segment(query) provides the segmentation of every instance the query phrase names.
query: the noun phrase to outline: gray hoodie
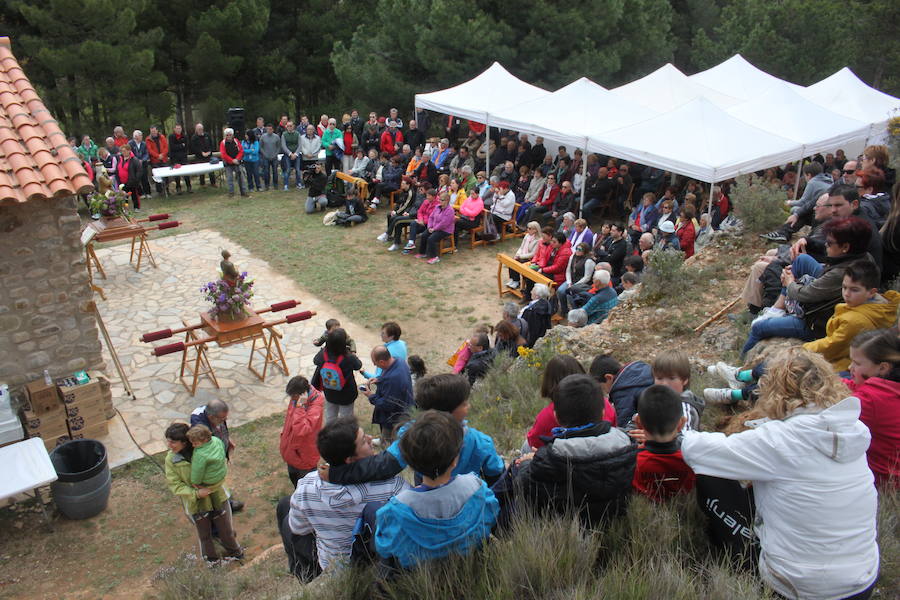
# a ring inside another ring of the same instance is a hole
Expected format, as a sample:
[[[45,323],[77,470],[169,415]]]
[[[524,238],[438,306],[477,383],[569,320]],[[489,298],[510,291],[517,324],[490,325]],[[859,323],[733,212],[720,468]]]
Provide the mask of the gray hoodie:
[[[281,149],[281,137],[274,133],[265,133],[259,138],[260,150],[260,154],[261,158],[270,160],[277,159],[279,152]]]

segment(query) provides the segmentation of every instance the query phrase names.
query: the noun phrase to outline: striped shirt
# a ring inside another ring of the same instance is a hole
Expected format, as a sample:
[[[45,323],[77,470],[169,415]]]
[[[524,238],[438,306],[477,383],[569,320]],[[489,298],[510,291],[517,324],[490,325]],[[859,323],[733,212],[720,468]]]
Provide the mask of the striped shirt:
[[[303,535],[315,532],[319,564],[324,571],[329,565],[349,555],[353,539],[353,532],[358,518],[367,503],[378,501],[385,502],[409,486],[404,480],[398,477],[382,481],[348,485],[344,486],[322,481],[315,470],[300,480],[292,497],[289,518],[290,529],[294,534]]]

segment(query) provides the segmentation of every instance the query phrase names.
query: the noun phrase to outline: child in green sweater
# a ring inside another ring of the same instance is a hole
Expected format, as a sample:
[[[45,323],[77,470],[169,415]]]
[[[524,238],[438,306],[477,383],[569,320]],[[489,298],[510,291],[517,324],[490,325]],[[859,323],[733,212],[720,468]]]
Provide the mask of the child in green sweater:
[[[228,495],[224,487],[224,483],[227,472],[225,447],[222,441],[217,437],[213,437],[208,427],[204,425],[195,425],[188,430],[186,434],[194,449],[191,460],[191,484],[196,488],[207,488],[210,492],[209,496],[214,510],[218,510],[228,499]]]

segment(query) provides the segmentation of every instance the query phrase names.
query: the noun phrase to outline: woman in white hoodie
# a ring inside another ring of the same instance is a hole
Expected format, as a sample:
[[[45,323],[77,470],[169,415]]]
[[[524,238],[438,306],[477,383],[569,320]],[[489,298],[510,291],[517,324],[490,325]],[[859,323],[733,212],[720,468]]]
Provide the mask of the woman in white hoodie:
[[[779,594],[789,599],[812,598],[827,600],[847,599],[864,600],[872,595],[879,568],[879,553],[876,541],[877,495],[865,455],[871,438],[867,427],[859,421],[860,400],[847,396],[847,391],[823,357],[795,346],[775,355],[769,363],[774,365],[760,381],[758,408],[766,418],[746,423],[751,429],[727,437],[721,433],[685,431],[681,450],[685,461],[698,474],[752,482],[756,506],[754,528],[761,545],[759,568],[761,578]]]

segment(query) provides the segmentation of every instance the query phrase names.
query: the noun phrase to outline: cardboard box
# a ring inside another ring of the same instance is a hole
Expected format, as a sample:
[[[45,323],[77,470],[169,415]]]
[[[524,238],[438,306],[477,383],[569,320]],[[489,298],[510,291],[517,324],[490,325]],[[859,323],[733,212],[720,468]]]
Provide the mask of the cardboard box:
[[[85,413],[81,415],[67,418],[67,425],[69,433],[73,434],[77,431],[94,426],[102,424],[106,424],[107,420],[101,408],[100,412]]]
[[[26,404],[25,409],[37,415],[41,415],[52,411],[60,407],[60,397],[58,388],[54,385],[47,386],[42,380],[26,383]]]
[[[62,395],[63,402],[68,405],[78,402],[86,402],[91,400],[102,401],[102,393],[100,383],[95,380],[86,384],[60,387],[60,391]]]
[[[56,436],[48,437],[41,437],[42,440],[47,451],[50,452],[55,448],[60,445],[72,439],[67,433]]]
[[[75,404],[67,405],[64,410],[67,418],[81,417],[86,419],[99,420],[106,420],[105,409],[101,402],[95,402],[97,403],[86,404]]]
[[[107,436],[108,434],[108,426],[105,420],[101,424],[93,425],[72,433],[72,439],[95,439]]]
[[[23,413],[25,430],[29,437],[44,437],[44,434],[68,434],[68,425],[66,419],[66,413],[61,406],[58,410],[40,415],[27,410]]]

